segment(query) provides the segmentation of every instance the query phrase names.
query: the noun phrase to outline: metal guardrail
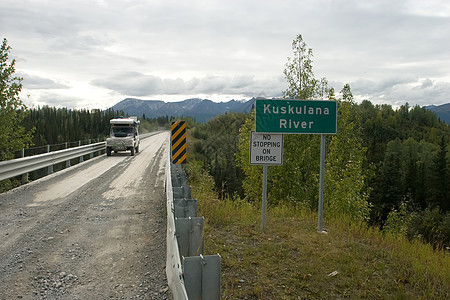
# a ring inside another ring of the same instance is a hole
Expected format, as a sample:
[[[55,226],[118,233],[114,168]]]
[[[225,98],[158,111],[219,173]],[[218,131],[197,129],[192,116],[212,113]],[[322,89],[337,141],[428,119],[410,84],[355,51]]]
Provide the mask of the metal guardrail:
[[[0,180],[11,178],[44,168],[49,167],[49,172],[51,174],[53,165],[73,159],[78,158],[82,161],[84,155],[92,154],[95,152],[101,151],[105,149],[106,143],[104,142],[97,143],[73,148],[71,148],[52,152],[10,160],[0,162]]]
[[[50,152],[51,145],[44,146],[48,149],[48,152],[46,153],[23,157],[0,162],[0,181],[21,175],[25,176],[27,179],[27,173],[48,167],[48,174],[53,173],[53,166],[62,162],[66,162],[66,167],[70,167],[70,160],[73,159],[79,158],[81,163],[83,160],[83,156],[90,154],[92,159],[94,152],[106,150],[106,141],[81,146],[82,141],[78,141],[80,146],[61,150],[54,151]],[[158,133],[159,132],[151,132],[151,133],[140,134],[141,140]],[[69,143],[58,144],[61,145],[66,145]],[[27,180],[22,179],[24,184]],[[21,153],[25,153],[23,149]]]
[[[169,155],[166,171],[167,218],[167,253],[166,272],[169,288],[170,286],[174,300],[216,300],[220,299],[221,289],[221,258],[219,254],[215,255],[203,256],[203,235],[204,217],[197,217],[197,200],[191,199],[191,190],[187,183],[186,175],[179,165],[172,165]]]
[[[166,167],[166,184],[167,206],[167,235],[166,240],[167,248],[166,271],[166,275],[168,280],[168,284],[171,290],[174,300],[183,300],[188,299],[187,292],[184,283],[182,266],[179,252],[177,239],[175,229],[174,204],[173,199],[173,194],[171,172],[171,168],[170,155],[169,155]]]

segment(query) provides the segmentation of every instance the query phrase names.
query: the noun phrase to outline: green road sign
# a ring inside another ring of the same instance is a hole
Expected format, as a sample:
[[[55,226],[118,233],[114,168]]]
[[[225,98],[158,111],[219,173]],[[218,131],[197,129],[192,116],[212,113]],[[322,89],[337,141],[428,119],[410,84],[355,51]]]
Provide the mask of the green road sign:
[[[295,134],[335,134],[337,126],[337,102],[333,101],[313,100],[277,100],[257,99],[255,105],[256,116],[255,117],[255,131],[258,133],[272,133]]]

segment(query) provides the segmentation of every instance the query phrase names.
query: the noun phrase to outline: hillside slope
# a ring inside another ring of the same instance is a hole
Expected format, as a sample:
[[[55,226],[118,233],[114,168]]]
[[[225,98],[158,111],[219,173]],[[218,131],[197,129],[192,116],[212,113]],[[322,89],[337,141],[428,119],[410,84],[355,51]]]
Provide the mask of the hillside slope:
[[[281,206],[268,208],[266,231],[261,230],[261,210],[257,204],[227,199],[218,200],[217,195],[211,191],[212,182],[208,175],[199,171],[193,166],[188,166],[188,174],[193,196],[198,201],[199,215],[205,216],[205,253],[219,253],[222,259],[222,299],[450,299],[450,258],[448,250],[436,251],[430,246],[419,241],[411,243],[399,235],[384,234],[377,229],[343,218],[328,218],[325,211],[325,227],[327,234],[316,232],[317,214],[305,208]]]
[[[434,251],[431,246],[419,242],[411,243],[399,236],[384,235],[376,229],[360,224],[352,224],[350,220],[336,219],[326,219],[324,224],[329,233],[325,234],[316,232],[317,214],[308,211],[278,207],[269,209],[267,215],[267,226],[265,232],[261,230],[260,209],[246,203],[234,203],[230,200],[217,200],[207,199],[194,193],[199,200],[199,210],[208,222],[205,232],[205,253],[219,253],[222,258],[222,299],[396,299],[450,299],[450,256],[444,252]]]

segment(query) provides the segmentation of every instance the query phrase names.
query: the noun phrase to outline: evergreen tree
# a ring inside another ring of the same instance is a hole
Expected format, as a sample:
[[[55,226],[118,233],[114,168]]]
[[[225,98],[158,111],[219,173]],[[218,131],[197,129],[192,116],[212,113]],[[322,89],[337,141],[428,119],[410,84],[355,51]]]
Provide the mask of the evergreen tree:
[[[439,150],[437,153],[433,162],[433,182],[430,184],[431,188],[431,205],[441,207],[439,208],[444,212],[450,211],[449,184],[450,178],[448,173],[447,162],[447,144],[443,135],[439,144]]]
[[[243,172],[236,163],[236,158],[238,151],[238,141],[239,131],[246,118],[246,114],[230,112],[226,114],[217,116],[206,123],[197,125],[193,130],[193,136],[196,140],[194,147],[195,152],[202,156],[198,159],[203,161],[203,168],[209,171],[210,175],[212,175],[215,181],[215,188],[222,198],[226,195],[233,196],[236,192],[239,196],[243,196],[242,186]]]
[[[401,154],[402,142],[398,139],[397,139],[388,143],[384,159],[377,177],[375,181],[373,204],[372,220],[375,220],[378,224],[382,224],[386,220],[387,216],[391,211],[399,206],[403,199],[402,195],[401,178]]]

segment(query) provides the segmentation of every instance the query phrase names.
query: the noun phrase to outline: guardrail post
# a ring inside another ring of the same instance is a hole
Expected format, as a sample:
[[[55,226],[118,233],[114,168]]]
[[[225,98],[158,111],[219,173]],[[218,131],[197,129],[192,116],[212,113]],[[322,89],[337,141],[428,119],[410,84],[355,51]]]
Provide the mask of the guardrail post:
[[[80,156],[79,161],[80,163],[84,161],[84,160],[83,156]],[[79,148],[81,145],[81,139],[79,142]]]
[[[67,160],[66,163],[66,168],[69,168],[71,165],[70,160]],[[68,144],[69,143],[65,142],[65,149],[68,149]]]
[[[94,154],[92,151],[89,155],[89,157],[91,160],[94,156]],[[91,139],[88,139],[88,143],[90,146],[91,142]]]
[[[97,153],[97,156],[99,156],[103,153],[102,152],[100,149]],[[100,142],[100,138],[97,138],[97,142],[96,140],[97,143]]]
[[[23,185],[24,184],[28,182],[28,173],[24,173],[23,175],[22,173],[22,177],[21,181]],[[25,157],[25,148],[22,148],[21,155],[22,158]]]
[[[221,284],[220,280],[221,266],[221,257],[218,255],[203,256],[203,255],[192,257],[183,257],[183,275],[189,300],[201,300],[220,299]]]
[[[53,173],[53,165],[50,165],[48,166],[47,175],[49,175]],[[51,152],[50,151],[50,145],[47,145],[47,153]]]
[[[179,251],[181,256],[195,256],[203,253],[203,248],[202,233],[204,225],[204,217],[190,217],[188,218],[175,218],[175,229],[178,242]]]

